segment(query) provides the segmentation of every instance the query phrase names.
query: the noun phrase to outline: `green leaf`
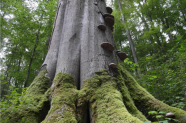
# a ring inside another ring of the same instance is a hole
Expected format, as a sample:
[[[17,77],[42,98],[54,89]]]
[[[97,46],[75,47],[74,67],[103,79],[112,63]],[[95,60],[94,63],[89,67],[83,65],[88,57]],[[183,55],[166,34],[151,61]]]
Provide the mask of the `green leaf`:
[[[156,111],[149,111],[148,114],[151,115],[155,115],[159,113]]]
[[[161,111],[158,113],[162,115],[166,114],[166,112]]]
[[[2,85],[7,83],[9,82],[4,82],[2,83],[0,84]]]
[[[157,120],[158,119],[164,117],[161,115],[156,115]]]
[[[168,123],[168,121],[166,120],[162,121],[157,122],[159,123]]]

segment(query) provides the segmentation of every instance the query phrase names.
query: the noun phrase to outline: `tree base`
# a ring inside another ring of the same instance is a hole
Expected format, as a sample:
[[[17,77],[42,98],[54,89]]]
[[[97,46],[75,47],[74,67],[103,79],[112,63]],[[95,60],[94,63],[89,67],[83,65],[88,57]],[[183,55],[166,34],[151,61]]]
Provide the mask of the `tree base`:
[[[175,119],[177,119],[182,123],[186,123],[186,112],[180,109],[173,107],[167,105],[160,101],[156,99],[137,83],[135,79],[125,70],[123,65],[120,62],[117,66],[117,72],[113,73],[114,77],[108,74],[108,72],[106,69],[96,72],[94,77],[89,79],[84,80],[81,90],[77,90],[72,76],[64,73],[58,73],[55,78],[53,82],[52,88],[48,90],[49,78],[46,77],[47,71],[45,70],[41,71],[32,84],[28,89],[24,97],[22,97],[22,100],[26,98],[31,99],[30,104],[23,101],[23,103],[18,105],[16,109],[12,110],[11,108],[1,114],[2,120],[1,118],[2,123],[4,122],[9,123],[16,122],[23,123],[37,123],[41,122],[40,114],[48,107],[46,102],[49,102],[49,95],[51,95],[51,107],[49,113],[46,109],[45,113],[48,113],[45,117],[42,123],[75,123],[90,122],[85,120],[85,116],[88,116],[87,111],[89,106],[91,114],[91,122],[96,123],[110,123],[114,122],[123,123],[142,123],[148,121],[147,112],[153,110],[160,110],[166,112],[173,112],[175,115]],[[28,106],[34,102],[34,106],[28,109]],[[140,108],[143,107],[143,110]]]

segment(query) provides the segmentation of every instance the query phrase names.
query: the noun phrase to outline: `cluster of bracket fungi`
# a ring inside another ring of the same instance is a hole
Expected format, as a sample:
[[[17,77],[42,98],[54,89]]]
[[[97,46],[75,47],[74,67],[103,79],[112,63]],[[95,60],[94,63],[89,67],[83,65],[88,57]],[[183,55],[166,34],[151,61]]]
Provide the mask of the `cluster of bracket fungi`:
[[[108,7],[106,7],[108,13],[102,14],[104,19],[109,25],[110,26],[112,31],[113,31],[114,20],[114,16],[112,14],[111,16],[112,10],[112,8]],[[102,47],[107,50],[112,51],[114,50],[114,47],[112,46],[113,45],[107,42],[105,42],[101,44],[101,48]],[[127,57],[127,56],[124,52],[120,51],[116,51],[116,53],[120,59],[122,61],[126,59]],[[106,29],[106,26],[104,25],[100,25],[97,27],[103,31],[107,30]],[[116,69],[116,64],[114,63],[110,63],[109,66],[110,68],[115,69]]]

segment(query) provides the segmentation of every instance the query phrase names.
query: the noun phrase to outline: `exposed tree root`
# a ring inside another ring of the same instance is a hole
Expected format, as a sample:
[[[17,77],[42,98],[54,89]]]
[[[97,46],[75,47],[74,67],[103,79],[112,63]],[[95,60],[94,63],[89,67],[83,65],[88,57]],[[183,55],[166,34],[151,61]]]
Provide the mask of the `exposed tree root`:
[[[6,123],[11,123],[15,122],[22,123],[38,123],[42,121],[42,123],[83,123],[86,116],[88,105],[92,113],[92,122],[95,123],[142,123],[147,120],[145,116],[148,111],[153,110],[160,110],[166,112],[172,112],[175,114],[175,118],[180,120],[180,123],[186,123],[186,112],[180,109],[169,106],[160,101],[156,99],[137,83],[135,79],[125,70],[123,65],[120,62],[117,67],[118,69],[117,78],[113,77],[109,75],[106,69],[101,70],[96,72],[96,75],[92,78],[84,80],[81,90],[77,90],[72,76],[64,73],[58,73],[54,79],[53,84],[51,89],[47,91],[48,87],[49,79],[46,75],[47,75],[47,71],[43,70],[36,78],[27,91],[26,95],[21,98],[27,97],[31,101],[28,103],[24,102],[14,110],[10,109],[1,116],[4,116],[2,121],[6,121]],[[51,107],[49,111],[45,111],[48,100],[49,94],[51,94]],[[41,118],[42,111],[49,114],[45,118]],[[146,110],[141,110],[140,107],[142,107]],[[29,107],[30,104],[34,106]]]
[[[76,117],[76,101],[78,97],[78,91],[76,88],[73,77],[67,74],[58,73],[54,79],[52,88],[51,97],[52,95],[52,100],[51,104],[52,106],[48,114],[45,119],[42,123],[63,123],[61,122],[68,123],[75,123],[77,122]]]
[[[95,123],[110,123],[112,122],[117,123],[115,122],[122,123],[143,123],[143,121],[131,115],[127,110],[123,102],[123,98],[122,95],[118,89],[116,82],[116,78],[112,77],[109,74],[108,76],[107,70],[103,69],[103,70],[96,72],[96,74],[93,78],[85,80],[83,86],[84,87],[80,90],[79,95],[78,107],[82,107],[77,109],[82,113],[79,115],[83,116],[83,111],[85,107],[82,106],[89,102],[90,104],[89,103],[92,113],[92,122]],[[80,122],[84,121],[81,118]],[[145,121],[146,120],[144,116],[143,115]]]

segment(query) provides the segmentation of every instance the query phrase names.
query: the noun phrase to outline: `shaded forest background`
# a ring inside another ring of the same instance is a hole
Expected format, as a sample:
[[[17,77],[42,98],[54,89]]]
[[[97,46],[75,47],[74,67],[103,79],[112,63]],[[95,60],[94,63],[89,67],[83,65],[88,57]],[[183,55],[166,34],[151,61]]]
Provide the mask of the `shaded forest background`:
[[[120,8],[117,0],[111,0],[106,3],[113,8],[113,14],[115,18],[115,24],[113,33],[117,49],[126,53],[129,57],[123,63],[129,72],[137,79],[138,83],[148,90],[150,93],[158,99],[168,104],[179,108],[184,109],[186,105],[186,27],[186,0],[120,0],[121,6]],[[1,88],[0,92],[1,98],[1,111],[6,110],[7,107],[17,102],[25,89],[30,85],[37,74],[46,56],[49,44],[56,12],[57,0],[21,0],[17,1],[7,0],[0,0],[1,10],[0,12],[1,16],[1,39],[0,43],[1,47],[0,50],[1,54],[0,65],[0,80]],[[135,45],[131,45],[131,40],[132,42]],[[130,50],[134,47],[134,51]],[[132,53],[135,52],[136,56]]]

